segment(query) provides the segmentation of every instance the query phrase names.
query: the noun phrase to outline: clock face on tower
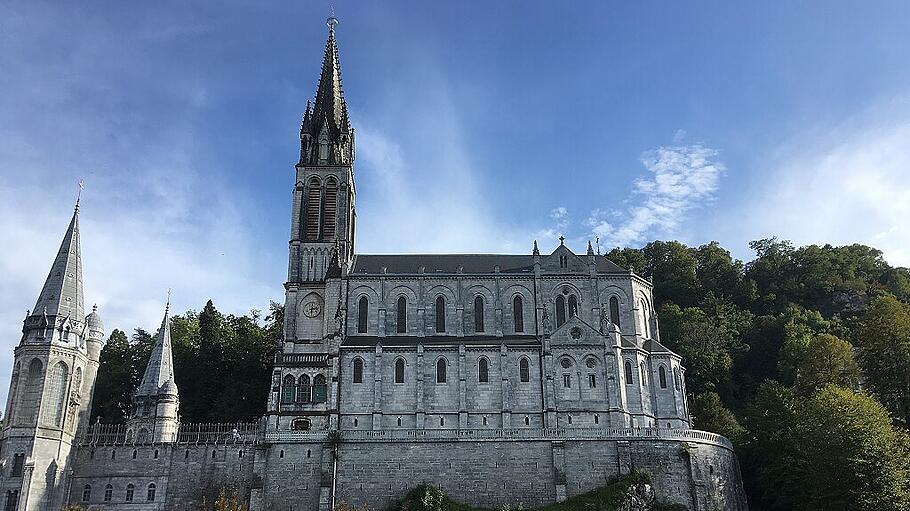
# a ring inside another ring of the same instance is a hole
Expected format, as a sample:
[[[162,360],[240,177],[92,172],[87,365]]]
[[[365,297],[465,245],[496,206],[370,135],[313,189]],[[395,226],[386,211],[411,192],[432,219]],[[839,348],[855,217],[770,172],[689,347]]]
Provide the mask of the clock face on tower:
[[[308,301],[304,306],[304,313],[307,317],[312,318],[318,316],[321,310],[320,305],[315,301]]]

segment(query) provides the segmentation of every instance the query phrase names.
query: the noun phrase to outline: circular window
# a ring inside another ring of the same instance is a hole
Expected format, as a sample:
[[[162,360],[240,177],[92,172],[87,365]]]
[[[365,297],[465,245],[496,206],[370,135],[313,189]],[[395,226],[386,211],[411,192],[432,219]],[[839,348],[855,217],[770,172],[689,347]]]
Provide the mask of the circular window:
[[[595,368],[596,366],[596,360],[593,358],[588,358],[586,361],[586,366],[589,368]]]
[[[564,359],[561,359],[560,363],[563,368],[569,368],[573,365],[572,364],[571,360],[567,358],[562,358]]]
[[[581,329],[579,327],[575,327],[571,329],[570,334],[572,338],[577,340],[581,338],[583,333]]]

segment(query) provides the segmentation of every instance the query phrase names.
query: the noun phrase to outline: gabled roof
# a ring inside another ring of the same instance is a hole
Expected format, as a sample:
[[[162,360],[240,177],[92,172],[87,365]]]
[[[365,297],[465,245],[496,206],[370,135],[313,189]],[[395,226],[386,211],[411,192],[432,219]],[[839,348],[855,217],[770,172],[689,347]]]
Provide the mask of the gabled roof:
[[[45,314],[49,316],[57,316],[68,317],[81,322],[84,317],[83,291],[82,287],[83,283],[79,226],[79,208],[78,201],[73,215],[32,313],[35,314]]]
[[[497,254],[414,254],[410,255],[355,255],[351,273],[357,275],[383,274],[383,267],[388,274],[417,274],[423,267],[423,272],[429,274],[454,274],[459,273],[472,274],[493,273],[498,265],[500,273],[534,273],[534,255]],[[594,256],[598,273],[626,272],[622,268],[602,256]]]
[[[164,385],[169,382],[174,382],[173,360],[170,327],[170,320],[167,306],[161,326],[158,331],[150,358],[141,382],[136,392],[136,396],[157,396]]]
[[[652,339],[650,339],[644,342],[644,349],[649,352],[654,353],[673,353],[673,352],[657,341]]]

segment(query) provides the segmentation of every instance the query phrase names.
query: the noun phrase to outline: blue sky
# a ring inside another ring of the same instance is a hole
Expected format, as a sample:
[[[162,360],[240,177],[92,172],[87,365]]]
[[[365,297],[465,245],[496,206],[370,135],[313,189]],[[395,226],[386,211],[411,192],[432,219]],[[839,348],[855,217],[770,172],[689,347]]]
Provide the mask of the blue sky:
[[[802,244],[862,242],[881,248],[892,265],[910,265],[910,45],[910,2],[798,2],[452,2],[335,2],[345,92],[357,134],[358,248],[360,252],[528,252],[534,239],[549,250],[562,232],[576,251],[598,235],[605,250],[615,245],[640,246],[653,239],[678,239],[691,245],[717,240],[740,258],[751,258],[747,241],[774,235]],[[4,372],[26,309],[32,307],[70,215],[78,179],[84,179],[82,230],[87,304],[98,303],[109,329],[155,328],[169,286],[177,309],[199,308],[210,296],[223,311],[239,313],[282,298],[297,132],[305,102],[314,95],[326,33],[327,2],[52,2],[11,0],[0,5],[0,241],[0,329]]]

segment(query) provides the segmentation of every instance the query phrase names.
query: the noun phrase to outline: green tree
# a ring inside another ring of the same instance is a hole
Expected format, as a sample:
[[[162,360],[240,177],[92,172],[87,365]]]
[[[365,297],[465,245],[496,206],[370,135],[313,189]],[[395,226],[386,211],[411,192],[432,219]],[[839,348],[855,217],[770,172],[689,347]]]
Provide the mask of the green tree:
[[[849,343],[831,334],[819,334],[812,337],[807,346],[805,355],[800,365],[796,379],[796,389],[804,395],[811,395],[817,390],[831,384],[847,388],[856,388],[859,380],[859,369],[854,359],[853,348]]]
[[[661,327],[661,340],[666,346],[680,355],[686,368],[687,389],[695,395],[711,391],[728,391],[731,380],[731,372],[734,357],[749,348],[741,342],[739,329],[750,320],[748,314],[744,314],[731,304],[716,302],[710,308],[710,316],[704,309],[696,307],[682,308],[674,303],[666,303],[658,310]]]
[[[695,420],[695,426],[699,429],[720,434],[726,437],[735,443],[739,443],[745,431],[733,413],[723,405],[719,395],[713,391],[694,396],[690,404],[690,410]]]
[[[798,401],[792,390],[775,381],[769,380],[759,386],[753,399],[746,408],[744,424],[746,431],[743,442],[744,446],[740,452],[745,486],[750,498],[750,506],[754,508],[780,511],[793,509],[799,491],[800,481],[795,478],[793,470],[800,455],[797,450],[799,442],[797,420]]]
[[[857,336],[858,358],[868,386],[894,417],[903,422],[905,426],[910,424],[910,305],[899,301],[894,297],[889,295],[877,298],[872,301],[861,319]]]
[[[123,423],[129,414],[131,405],[131,394],[136,384],[135,376],[134,361],[129,341],[125,333],[118,329],[113,329],[101,353],[94,394],[91,421],[101,420],[106,423]]]
[[[800,441],[798,447],[799,456],[792,476],[801,483],[801,490],[795,508],[806,510],[864,510],[901,511],[910,508],[910,457],[906,432],[894,428],[885,408],[871,397],[832,385],[821,390],[801,408],[799,422]]]

